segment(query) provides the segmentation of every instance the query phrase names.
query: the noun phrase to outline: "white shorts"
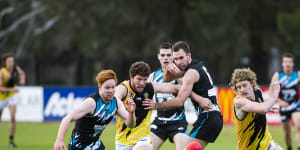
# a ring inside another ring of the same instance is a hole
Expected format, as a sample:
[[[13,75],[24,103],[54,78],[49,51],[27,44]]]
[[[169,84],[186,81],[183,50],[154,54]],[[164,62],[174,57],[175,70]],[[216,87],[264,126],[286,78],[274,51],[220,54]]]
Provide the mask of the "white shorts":
[[[152,147],[151,137],[149,136],[139,139],[135,145],[131,146],[124,145],[116,141],[115,144],[116,148],[115,146],[115,150],[134,150],[138,147],[142,145],[148,145],[152,150],[153,145]]]
[[[4,109],[7,105],[16,105],[17,103],[16,94],[14,95],[13,96],[8,98],[4,100],[0,100],[0,110]]]
[[[283,150],[280,146],[280,145],[275,142],[272,140],[269,146],[268,150],[276,150],[274,149],[278,150],[280,148]]]

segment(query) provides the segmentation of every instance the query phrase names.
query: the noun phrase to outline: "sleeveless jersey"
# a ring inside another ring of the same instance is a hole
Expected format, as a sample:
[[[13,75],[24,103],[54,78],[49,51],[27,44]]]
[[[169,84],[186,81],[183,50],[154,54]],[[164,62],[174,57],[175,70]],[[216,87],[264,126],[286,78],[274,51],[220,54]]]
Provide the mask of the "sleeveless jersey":
[[[75,127],[72,132],[70,143],[70,145],[72,145],[80,149],[84,148],[92,143],[97,141],[99,138],[102,132],[106,127],[108,123],[112,120],[118,108],[117,105],[117,101],[115,97],[107,104],[104,103],[101,98],[98,91],[88,96],[94,99],[96,103],[96,107],[94,112],[83,117],[75,122]]]
[[[206,67],[203,65],[201,61],[193,59],[191,63],[189,64],[185,70],[186,71],[188,71],[188,69],[194,69],[199,73],[200,77],[199,81],[195,83],[194,83],[192,91],[203,97],[210,99],[216,109],[219,110],[219,108],[217,102],[216,93],[216,89],[214,88],[212,80],[210,75],[207,71]],[[199,115],[202,111],[202,109],[197,102],[192,101],[193,104],[195,108]]]
[[[298,75],[297,71],[292,72],[292,74],[288,75],[287,75],[283,72],[279,72],[279,80],[281,89],[279,95],[280,99],[281,99],[289,103],[290,104],[294,102],[297,102],[299,97],[298,88],[299,81],[298,80]]]
[[[0,70],[2,74],[2,85],[1,85],[2,87],[11,88],[16,87],[16,81],[17,73],[18,72],[14,71],[11,73],[5,68],[4,67]],[[10,97],[11,97],[17,93],[14,92],[0,92],[0,100],[4,100]]]
[[[185,121],[184,107],[183,105],[183,107],[179,107],[174,109],[161,110],[157,110],[157,116],[154,118],[161,121],[175,121],[184,119]],[[163,102],[171,99],[176,97],[176,94],[170,93],[155,93],[154,97],[153,99],[157,102]],[[163,74],[162,69],[160,69],[155,72],[154,73],[153,80],[154,82],[167,83],[167,82],[164,82],[163,79]],[[172,81],[168,83],[177,84],[179,83],[175,80]]]
[[[133,146],[140,139],[147,136],[150,136],[151,117],[152,111],[153,110],[145,110],[143,104],[142,106],[142,101],[146,98],[152,99],[154,94],[154,90],[152,85],[151,83],[147,83],[145,88],[144,88],[143,92],[137,93],[139,92],[134,91],[130,84],[130,81],[123,81],[122,83],[127,89],[127,94],[122,100],[124,106],[127,99],[128,98],[132,98],[136,104],[136,108],[135,112],[136,118],[136,124],[135,128],[128,128],[120,117],[117,115],[116,123],[117,127],[116,136],[116,141],[124,145],[131,146]]]
[[[234,108],[234,114],[235,112],[234,121],[237,137],[237,142],[238,150],[264,150],[268,149],[269,146],[272,139],[271,135],[268,130],[267,119],[266,121],[266,116],[265,114],[261,114],[250,112],[248,112],[240,121],[237,117],[235,107]],[[259,103],[263,102],[262,92],[258,89],[254,91],[255,93],[255,102],[259,102]],[[236,97],[240,97],[242,96],[238,96]]]

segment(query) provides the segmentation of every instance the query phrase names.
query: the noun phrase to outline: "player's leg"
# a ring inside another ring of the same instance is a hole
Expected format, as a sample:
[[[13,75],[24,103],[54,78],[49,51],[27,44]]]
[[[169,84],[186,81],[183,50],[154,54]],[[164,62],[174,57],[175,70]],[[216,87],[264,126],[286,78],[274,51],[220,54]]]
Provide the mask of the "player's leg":
[[[8,100],[0,100],[0,121],[1,121],[3,109],[8,105]]]
[[[151,136],[152,140],[153,150],[158,150],[165,141],[167,139],[168,133],[168,126],[164,125],[161,124],[163,123],[157,120],[154,120],[151,125]]]
[[[152,141],[151,143],[151,138],[152,137],[148,136],[140,139],[139,140],[132,148],[132,150],[153,150]]]
[[[184,118],[183,120],[179,120],[175,122],[170,123],[170,125],[168,125],[168,132],[169,140],[175,144],[176,148],[176,150],[183,150],[191,141],[192,140],[191,137],[188,136],[188,124]]]
[[[219,135],[223,127],[223,122],[221,113],[218,111],[210,111],[212,112],[201,113],[197,120],[194,124],[194,128],[191,130],[190,135],[193,139],[192,141],[196,141],[196,142],[200,143],[203,149],[207,146],[208,143],[213,143]]]
[[[300,148],[300,112],[294,112],[292,115],[293,120],[295,125],[296,133],[296,139],[297,147]]]
[[[285,143],[288,149],[291,149],[292,145],[291,132],[291,128],[290,119],[287,120],[283,122],[282,122],[284,133],[284,137]]]
[[[158,150],[164,142],[164,140],[162,140],[159,136],[158,137],[155,133],[151,132],[151,136],[153,145],[153,150]]]
[[[16,97],[14,96],[10,98],[9,101],[9,105],[8,105],[10,112],[10,117],[9,132],[9,137],[10,147],[16,147],[16,145],[14,143],[14,138],[16,126],[16,121],[15,117],[16,113],[16,99],[15,99]]]
[[[2,113],[2,109],[0,109],[0,123],[1,121]]]
[[[187,135],[188,134],[182,133],[177,133],[173,138],[174,144],[175,142],[176,150],[183,150],[191,141],[192,143],[192,138]]]

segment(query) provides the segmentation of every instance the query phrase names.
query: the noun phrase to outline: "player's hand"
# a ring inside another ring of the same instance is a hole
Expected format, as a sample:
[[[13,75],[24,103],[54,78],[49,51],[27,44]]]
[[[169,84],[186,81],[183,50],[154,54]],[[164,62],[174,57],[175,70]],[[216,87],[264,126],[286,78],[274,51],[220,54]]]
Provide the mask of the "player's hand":
[[[56,140],[54,146],[53,150],[67,150],[67,149],[63,140]]]
[[[126,103],[126,107],[127,111],[131,113],[135,112],[136,106],[135,102],[132,100],[134,99],[128,98],[125,103]]]
[[[269,93],[271,97],[276,99],[277,98],[280,91],[280,84],[277,80],[276,82],[272,82],[269,88]]]
[[[152,103],[154,102],[150,99],[146,99],[142,102],[144,103],[142,105],[146,108],[143,108],[147,110],[151,109],[153,109],[151,110],[155,109],[155,103]]]
[[[208,110],[212,107],[213,104],[212,104],[210,99],[206,98],[200,98],[202,99],[198,102],[201,108]]]
[[[276,112],[279,112],[280,108],[279,109],[279,105],[275,104],[276,105],[273,105],[269,111],[270,112],[274,112],[272,113]]]
[[[11,88],[10,87],[9,92],[12,92],[17,93],[18,91],[18,89],[16,88]]]
[[[289,105],[289,103],[285,101],[281,100],[278,100],[278,104],[282,107],[288,107]]]
[[[172,74],[176,74],[179,70],[177,66],[173,63],[171,63],[167,65],[166,68],[167,71]]]

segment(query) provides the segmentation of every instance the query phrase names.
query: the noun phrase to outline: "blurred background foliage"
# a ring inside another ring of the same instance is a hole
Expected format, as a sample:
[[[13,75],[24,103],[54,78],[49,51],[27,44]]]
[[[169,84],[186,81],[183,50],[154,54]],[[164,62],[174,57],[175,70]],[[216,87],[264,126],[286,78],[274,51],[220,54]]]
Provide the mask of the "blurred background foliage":
[[[159,68],[159,63],[156,56],[158,47],[162,42],[168,41],[172,43],[181,40],[187,41],[190,45],[192,57],[203,60],[217,85],[227,85],[234,67],[250,67],[258,74],[258,84],[268,84],[273,73],[280,70],[280,55],[285,52],[290,52],[294,54],[296,59],[296,69],[299,69],[300,47],[300,1],[296,0],[283,1],[285,0],[266,0],[238,1],[226,0],[222,1],[214,0],[171,0],[157,0],[147,1],[129,0],[125,1],[117,0],[86,0],[82,1],[66,0],[0,0],[0,54],[11,51],[16,53],[18,64],[27,72],[27,84],[32,85],[57,86],[95,86],[95,75],[102,69],[112,69],[117,72],[119,81],[128,79],[128,71],[132,62],[142,60],[150,64],[153,71]]]

